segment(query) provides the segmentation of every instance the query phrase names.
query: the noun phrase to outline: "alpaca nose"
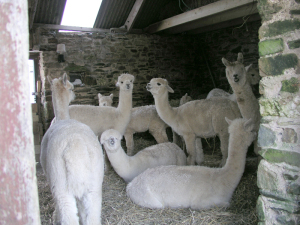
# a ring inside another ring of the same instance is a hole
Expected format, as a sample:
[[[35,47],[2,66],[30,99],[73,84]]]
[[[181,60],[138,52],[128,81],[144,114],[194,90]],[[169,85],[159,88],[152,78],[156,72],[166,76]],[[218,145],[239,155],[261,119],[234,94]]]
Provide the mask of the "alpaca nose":
[[[151,86],[149,82],[146,86],[146,89],[149,90],[151,89]]]
[[[127,89],[131,88],[130,87],[130,84],[126,84]]]
[[[239,81],[238,74],[234,74],[233,77],[234,77],[234,81],[237,82]]]

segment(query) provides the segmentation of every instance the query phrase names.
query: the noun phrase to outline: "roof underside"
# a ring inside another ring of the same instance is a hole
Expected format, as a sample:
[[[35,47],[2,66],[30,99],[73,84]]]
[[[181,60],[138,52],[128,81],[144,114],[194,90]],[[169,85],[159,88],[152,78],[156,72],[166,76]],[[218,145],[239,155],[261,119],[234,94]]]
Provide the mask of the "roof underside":
[[[243,17],[251,15],[248,21],[261,19],[257,12],[256,0],[173,0],[102,0],[101,4],[94,26],[94,30],[98,29],[125,28],[128,32],[139,29],[144,32],[153,33],[169,33],[173,34],[185,32],[190,34],[205,32],[205,31],[243,23]],[[28,0],[29,12],[29,21],[30,29],[36,25],[51,25],[56,28],[59,29],[63,14],[66,0]]]

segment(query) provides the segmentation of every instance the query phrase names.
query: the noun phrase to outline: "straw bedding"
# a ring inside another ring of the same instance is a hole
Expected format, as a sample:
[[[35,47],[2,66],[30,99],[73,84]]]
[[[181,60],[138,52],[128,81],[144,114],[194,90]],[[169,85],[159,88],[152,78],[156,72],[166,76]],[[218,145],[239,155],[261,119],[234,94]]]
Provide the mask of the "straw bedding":
[[[255,206],[259,194],[256,182],[257,159],[253,154],[248,154],[245,171],[243,176],[238,186],[233,195],[230,207],[226,208],[214,208],[207,210],[196,211],[189,209],[156,209],[156,210],[144,208],[134,204],[126,195],[126,184],[112,169],[106,172],[103,183],[102,216],[102,224],[110,225],[119,224],[117,225],[133,224],[131,225],[144,224],[150,225],[159,224],[161,225],[166,224],[207,225],[214,224],[218,225],[251,224],[257,224],[257,219]],[[41,220],[41,224],[53,224],[52,216],[54,209],[54,204],[50,189],[43,174],[40,164],[37,164],[37,175],[39,198]],[[216,167],[219,164],[221,157],[218,140],[208,139],[207,141],[203,140],[203,144],[205,156],[204,166]],[[145,134],[141,135],[135,135],[134,140],[136,149],[142,149],[151,145],[156,144],[151,135]],[[122,145],[125,149],[125,144],[122,140]]]

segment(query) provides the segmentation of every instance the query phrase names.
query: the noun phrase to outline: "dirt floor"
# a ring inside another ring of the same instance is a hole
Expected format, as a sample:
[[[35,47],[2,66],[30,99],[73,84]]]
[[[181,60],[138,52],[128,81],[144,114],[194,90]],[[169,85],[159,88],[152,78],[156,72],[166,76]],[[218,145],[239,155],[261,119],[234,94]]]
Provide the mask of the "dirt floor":
[[[245,171],[239,184],[233,195],[230,207],[226,208],[214,208],[207,210],[196,211],[189,209],[170,209],[156,210],[144,208],[134,204],[126,195],[126,184],[112,169],[106,172],[103,183],[102,218],[102,224],[111,225],[139,224],[152,225],[157,224],[161,225],[165,224],[206,225],[228,225],[257,224],[256,208],[256,201],[259,194],[256,181],[257,163],[257,157],[252,153],[248,153],[246,164]],[[44,225],[52,224],[52,216],[54,209],[53,201],[50,189],[47,183],[41,167],[37,162],[37,174],[41,222]],[[206,140],[202,140],[205,157],[204,166],[215,167],[219,165],[221,159],[221,155],[219,147],[218,140],[210,139]],[[148,134],[136,136],[134,137],[136,149],[142,149],[156,143],[153,138]]]

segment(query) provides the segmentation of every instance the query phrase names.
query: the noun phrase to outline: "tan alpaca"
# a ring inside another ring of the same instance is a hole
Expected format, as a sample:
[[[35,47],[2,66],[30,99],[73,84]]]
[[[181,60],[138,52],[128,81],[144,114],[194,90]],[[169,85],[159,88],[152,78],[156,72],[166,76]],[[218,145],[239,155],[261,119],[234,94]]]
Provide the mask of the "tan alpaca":
[[[247,151],[248,147],[256,136],[255,132],[253,132],[253,123],[249,120],[239,118],[232,121],[225,119],[230,123],[229,130],[230,135],[229,142],[229,154],[224,168],[212,168],[200,166],[162,166],[149,169],[135,178],[126,187],[127,194],[133,202],[143,207],[154,208],[191,208],[196,210],[209,208],[217,206],[229,206],[230,199],[240,180],[244,171]]]
[[[124,182],[129,182],[135,177],[147,169],[155,167],[162,165],[186,165],[186,157],[184,153],[176,144],[168,142],[155,145],[146,148],[140,151],[133,156],[128,156],[124,151],[120,143],[122,136],[118,131],[111,129],[105,131],[101,136],[100,142],[103,144],[111,164],[119,176],[120,176],[126,181]]]
[[[75,120],[69,119],[68,108],[70,101],[74,99],[73,86],[67,79],[67,75],[65,73],[62,78],[52,80],[48,78],[51,85],[53,106],[56,118],[56,122],[49,128],[42,139],[41,148],[41,164],[51,190],[55,203],[54,224],[70,224],[74,225],[85,224],[101,224],[102,184],[104,173],[103,155],[101,146],[92,130],[86,125]]]
[[[261,78],[258,71],[252,67],[252,64],[249,65],[245,67],[246,72],[246,76],[248,81],[251,85],[252,86],[258,84]],[[208,93],[208,94],[206,98],[208,99],[212,97],[225,97],[230,99],[231,100],[237,102],[235,93],[233,93],[231,94],[221,89],[217,88],[213,89]]]
[[[113,94],[111,94],[108,96],[101,95],[101,93],[98,93],[98,96],[99,106],[103,107],[104,106],[111,106],[113,102]]]
[[[120,88],[119,99],[119,103],[117,108],[113,107],[103,107],[88,105],[73,105],[69,106],[70,118],[77,120],[89,126],[97,136],[101,136],[104,131],[108,129],[114,129],[119,131],[123,135],[128,124],[130,120],[132,105],[132,92],[133,88],[134,76],[130,74],[121,74],[118,78],[118,82],[115,84]]]
[[[260,122],[261,117],[259,109],[259,103],[253,93],[252,89],[251,84],[246,74],[246,70],[243,64],[243,56],[241,52],[238,55],[237,61],[233,62],[230,62],[224,58],[222,58],[222,62],[226,67],[226,76],[236,96],[237,102],[239,108],[243,118],[249,119],[252,118],[254,124],[254,128],[258,133]],[[254,150],[257,155],[258,151],[257,141],[255,141]]]
[[[133,108],[131,112],[131,118],[129,123],[124,134],[124,137],[126,141],[127,153],[129,156],[133,155],[134,149],[134,144],[133,137],[134,133],[144,132],[148,130],[152,135],[158,143],[168,142],[168,137],[166,133],[166,128],[168,127],[160,118],[157,113],[156,109],[154,105],[149,105],[147,106],[142,106]],[[99,104],[100,106],[100,98],[102,102],[101,104],[109,107],[112,103],[109,101],[108,97],[104,98],[98,94]]]
[[[241,117],[237,104],[229,99],[219,98],[197,100],[188,102],[176,108],[171,107],[168,100],[168,92],[174,93],[173,89],[168,84],[167,80],[160,78],[153,78],[147,85],[147,90],[151,92],[154,98],[157,111],[162,120],[172,128],[173,130],[184,138],[188,154],[189,154],[187,161],[189,165],[194,165],[196,161],[199,165],[203,160],[203,153],[196,152],[195,143],[196,137],[208,138],[217,135],[219,136],[221,143],[221,149],[223,156],[222,161],[222,165],[224,165],[226,161],[228,152],[228,140],[229,136],[228,131],[228,125],[224,119],[225,115],[228,118],[233,119]]]

